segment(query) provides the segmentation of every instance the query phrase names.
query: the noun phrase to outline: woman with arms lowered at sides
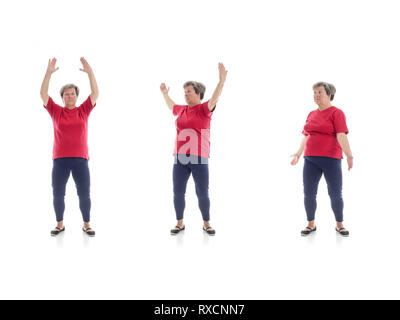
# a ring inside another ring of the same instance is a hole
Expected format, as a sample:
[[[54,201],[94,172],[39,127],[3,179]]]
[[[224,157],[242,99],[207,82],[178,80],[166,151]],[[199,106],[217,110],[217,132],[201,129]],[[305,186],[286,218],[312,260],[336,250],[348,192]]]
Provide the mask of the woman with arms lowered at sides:
[[[63,222],[65,206],[64,199],[67,182],[71,173],[75,182],[79,199],[79,204],[83,219],[83,231],[90,236],[94,236],[95,232],[90,226],[90,211],[91,207],[90,190],[90,176],[88,164],[89,157],[87,140],[88,134],[88,118],[92,110],[96,104],[99,92],[95,77],[91,67],[84,58],[80,59],[83,66],[80,70],[88,74],[91,90],[90,96],[77,108],[76,104],[79,93],[79,88],[73,84],[69,84],[62,87],[60,93],[64,104],[64,108],[55,103],[48,93],[50,79],[53,73],[57,71],[55,58],[49,61],[46,73],[40,91],[41,96],[44,106],[52,118],[54,130],[53,163],[52,177],[53,197],[53,204],[56,215],[57,224],[56,228],[51,231],[51,235],[54,236],[65,230]]]
[[[174,153],[175,161],[173,168],[173,181],[174,203],[176,214],[177,224],[171,231],[172,236],[177,234],[186,228],[183,223],[183,215],[185,207],[185,195],[187,182],[191,174],[194,180],[199,207],[203,218],[203,231],[210,235],[215,235],[215,231],[211,226],[209,222],[210,218],[210,203],[208,190],[209,186],[209,176],[208,159],[210,151],[210,126],[211,118],[223,88],[226,78],[227,72],[221,62],[218,67],[219,69],[219,82],[210,100],[203,103],[200,101],[204,98],[205,86],[199,82],[189,81],[184,84],[185,98],[187,105],[177,105],[168,95],[169,90],[163,82],[160,88],[168,108],[177,116],[176,123],[177,134]]]
[[[292,165],[296,164],[304,151],[304,164],[303,173],[304,195],[304,202],[308,223],[307,227],[301,231],[301,235],[305,236],[316,231],[315,221],[315,213],[317,205],[316,198],[319,181],[323,173],[328,186],[328,191],[331,201],[331,206],[336,218],[336,226],[335,230],[342,236],[348,236],[349,232],[343,227],[343,221],[342,176],[341,161],[343,151],[347,158],[348,171],[353,167],[353,157],[347,137],[348,131],[344,112],[331,104],[336,92],[335,87],[331,84],[324,82],[318,82],[313,86],[314,94],[314,100],[319,108],[309,113],[303,132],[304,136],[299,149],[293,156]]]

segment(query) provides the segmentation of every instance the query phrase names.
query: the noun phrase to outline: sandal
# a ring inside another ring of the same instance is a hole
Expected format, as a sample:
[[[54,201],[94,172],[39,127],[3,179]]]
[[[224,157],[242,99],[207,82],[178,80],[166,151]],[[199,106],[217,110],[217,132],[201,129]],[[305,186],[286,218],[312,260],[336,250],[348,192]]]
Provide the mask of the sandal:
[[[51,236],[55,236],[64,231],[65,231],[65,226],[62,227],[64,228],[55,227],[55,229],[51,231]]]
[[[337,231],[340,235],[345,236],[349,236],[349,231],[348,231],[343,227],[339,229],[336,227],[335,226],[336,233]]]
[[[172,229],[170,230],[171,234],[171,235],[175,235],[184,230],[185,230],[185,225],[184,225],[181,227],[179,227],[178,225],[176,226]]]
[[[95,236],[95,231],[91,228],[90,227],[86,229],[83,227],[82,230],[91,237]]]
[[[313,229],[307,226],[304,230],[301,231],[301,235],[304,236],[308,235],[313,232],[317,230],[317,228],[315,225]]]
[[[203,229],[207,234],[211,235],[215,235],[215,230],[210,226],[209,225],[206,229],[203,225]]]

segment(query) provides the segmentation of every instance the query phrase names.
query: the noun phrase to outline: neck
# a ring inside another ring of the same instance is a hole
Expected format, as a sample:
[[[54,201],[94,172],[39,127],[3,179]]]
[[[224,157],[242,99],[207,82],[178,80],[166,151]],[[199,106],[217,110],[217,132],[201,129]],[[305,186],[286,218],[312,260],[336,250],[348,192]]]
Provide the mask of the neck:
[[[75,108],[75,106],[65,106],[66,108],[71,110]]]
[[[318,108],[321,112],[322,111],[332,106],[330,102],[325,104],[320,103],[322,104],[318,104]]]
[[[201,104],[201,101],[200,100],[194,103],[188,104],[189,107],[191,107]]]

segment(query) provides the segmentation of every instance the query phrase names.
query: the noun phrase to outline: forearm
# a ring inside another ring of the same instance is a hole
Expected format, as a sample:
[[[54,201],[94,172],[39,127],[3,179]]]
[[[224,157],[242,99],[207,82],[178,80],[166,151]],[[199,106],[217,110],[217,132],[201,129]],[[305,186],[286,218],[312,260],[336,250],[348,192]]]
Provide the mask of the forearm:
[[[47,70],[41,86],[40,93],[42,99],[45,105],[47,105],[48,99],[49,98],[48,93],[50,79],[52,74],[51,72]]]
[[[300,147],[299,148],[297,152],[296,153],[297,156],[300,157],[302,155],[305,148],[305,144],[307,137],[306,135],[301,141]]]
[[[217,103],[220,96],[221,95],[224,84],[224,81],[219,81],[219,82],[209,102],[209,107],[210,111],[213,110]]]
[[[93,71],[89,71],[91,72],[88,72],[89,81],[90,81],[91,94],[90,96],[93,104],[95,104],[97,100],[99,93],[99,91],[96,79],[94,75]]]
[[[338,132],[337,137],[338,142],[346,156],[346,157],[351,158],[353,157],[352,153],[347,136],[345,133],[339,133]]]
[[[175,103],[169,96],[168,93],[163,93],[163,96],[165,101],[167,105],[170,110],[173,110],[173,105],[174,107]]]

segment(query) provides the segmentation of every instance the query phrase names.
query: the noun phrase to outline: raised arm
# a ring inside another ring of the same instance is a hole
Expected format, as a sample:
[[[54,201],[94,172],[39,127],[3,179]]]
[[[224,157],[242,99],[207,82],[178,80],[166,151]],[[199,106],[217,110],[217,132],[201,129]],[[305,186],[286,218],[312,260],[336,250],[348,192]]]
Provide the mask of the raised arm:
[[[309,136],[304,136],[301,142],[300,146],[298,150],[295,154],[292,155],[293,158],[291,162],[291,165],[296,165],[303,152],[305,147],[305,143],[308,137]]]
[[[54,57],[53,59],[49,59],[48,65],[45,76],[42,83],[40,91],[41,98],[45,107],[47,105],[49,98],[48,92],[49,84],[52,73],[53,73],[59,69],[58,66],[56,69],[56,61],[57,61]]]
[[[353,157],[352,152],[350,148],[349,142],[346,134],[344,133],[337,133],[337,139],[341,147],[347,158],[348,168],[349,171],[353,166]]]
[[[222,91],[225,81],[226,81],[227,71],[222,63],[219,63],[218,67],[219,71],[219,76],[220,80],[210,100],[209,99],[208,107],[210,111],[213,111],[217,103]]]
[[[175,102],[170,98],[168,93],[170,88],[169,87],[167,88],[164,82],[160,85],[160,89],[162,93],[166,103],[168,107],[172,112],[173,109],[174,104],[175,106]]]
[[[90,97],[92,105],[95,105],[98,98],[99,92],[97,84],[93,71],[91,67],[88,63],[85,58],[81,57],[80,60],[82,64],[83,68],[80,68],[80,70],[87,73],[89,78],[90,83],[91,91]]]

